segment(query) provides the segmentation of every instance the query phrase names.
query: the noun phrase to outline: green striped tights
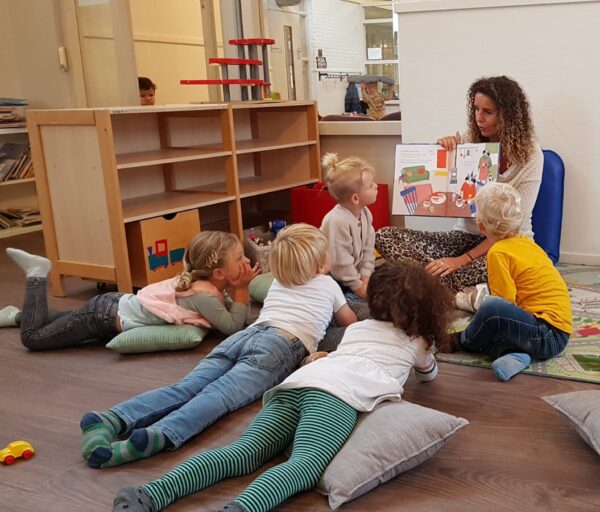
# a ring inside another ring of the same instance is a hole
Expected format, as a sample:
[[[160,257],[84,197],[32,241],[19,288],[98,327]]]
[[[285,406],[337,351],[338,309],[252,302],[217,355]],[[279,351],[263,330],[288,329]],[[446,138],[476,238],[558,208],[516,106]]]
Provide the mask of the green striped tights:
[[[288,460],[264,472],[230,504],[231,509],[252,512],[268,511],[296,493],[314,488],[329,463],[341,448],[351,433],[357,421],[358,412],[340,399],[326,392],[309,388],[279,390],[259,413],[241,437],[229,446],[199,453],[160,478],[139,488],[126,488],[121,490],[115,500],[115,511],[148,512],[162,510],[177,500],[196,492],[224,479],[249,474],[280,453],[293,441],[292,455]]]

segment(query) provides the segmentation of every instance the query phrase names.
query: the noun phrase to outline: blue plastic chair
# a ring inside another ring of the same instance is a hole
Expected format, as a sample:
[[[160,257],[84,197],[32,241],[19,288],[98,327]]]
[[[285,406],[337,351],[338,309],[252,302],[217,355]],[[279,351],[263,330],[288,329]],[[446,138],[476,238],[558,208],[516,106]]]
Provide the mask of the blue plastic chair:
[[[532,214],[532,226],[535,242],[541,246],[555,265],[559,260],[563,207],[565,169],[563,161],[558,154],[550,150],[543,150],[544,158],[543,173],[539,193]]]

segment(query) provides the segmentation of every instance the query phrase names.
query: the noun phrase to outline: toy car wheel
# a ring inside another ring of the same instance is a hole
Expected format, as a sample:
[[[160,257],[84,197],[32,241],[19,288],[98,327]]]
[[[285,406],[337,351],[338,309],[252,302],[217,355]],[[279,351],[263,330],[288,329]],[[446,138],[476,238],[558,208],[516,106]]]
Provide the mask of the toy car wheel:
[[[25,450],[22,455],[23,459],[28,460],[26,459],[30,459],[33,455],[33,452],[30,450]]]
[[[4,459],[4,463],[8,465],[13,464],[15,461],[15,459],[11,454]]]

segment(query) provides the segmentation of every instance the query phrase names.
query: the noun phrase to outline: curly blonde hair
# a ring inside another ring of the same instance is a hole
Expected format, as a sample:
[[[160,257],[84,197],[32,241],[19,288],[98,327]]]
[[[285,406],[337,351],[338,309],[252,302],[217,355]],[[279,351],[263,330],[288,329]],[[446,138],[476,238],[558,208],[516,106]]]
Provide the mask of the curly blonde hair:
[[[241,243],[235,234],[218,231],[203,231],[194,237],[187,246],[183,259],[183,272],[177,275],[176,280],[176,291],[187,291],[191,286],[192,282],[202,279],[207,280],[215,269],[223,267],[226,259],[233,248]]]
[[[487,137],[483,137],[476,123],[474,102],[476,93],[480,93],[490,98],[497,109],[498,123],[498,132],[503,154],[511,164],[524,164],[529,160],[535,149],[535,137],[533,125],[531,118],[529,102],[525,93],[519,84],[514,80],[506,76],[482,77],[474,82],[468,90],[467,97],[468,131],[467,135],[469,142],[488,142]]]
[[[498,239],[502,239],[517,235],[519,234],[524,216],[524,212],[521,203],[521,197],[517,190],[510,184],[497,182],[486,185],[477,194],[475,200],[477,211],[477,221],[482,224],[487,234]]]
[[[356,157],[350,157],[340,161],[337,153],[327,153],[322,159],[322,165],[325,172],[325,181],[327,184],[330,195],[338,202],[344,202],[349,199],[352,194],[359,193],[365,185],[365,175],[370,176],[373,180],[375,176],[375,171],[371,165],[363,159]]]
[[[288,226],[279,232],[269,251],[269,267],[279,283],[285,287],[298,286],[306,283],[317,275],[326,262],[327,256],[328,241],[324,234],[318,229],[310,225],[302,223],[298,223]]]

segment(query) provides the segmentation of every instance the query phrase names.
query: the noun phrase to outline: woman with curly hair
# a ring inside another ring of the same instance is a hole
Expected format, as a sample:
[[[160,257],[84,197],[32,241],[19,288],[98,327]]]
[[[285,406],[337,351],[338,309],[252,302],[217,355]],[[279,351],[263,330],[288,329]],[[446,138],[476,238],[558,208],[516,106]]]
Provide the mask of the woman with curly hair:
[[[412,368],[418,380],[426,382],[436,378],[437,369],[432,346],[447,350],[448,336],[446,332],[452,296],[437,279],[428,274],[420,265],[397,263],[385,263],[374,271],[367,286],[367,298],[372,318],[355,323],[348,327],[337,350],[296,371],[279,385],[266,392],[263,398],[264,407],[238,440],[227,446],[199,453],[160,478],[142,486],[122,488],[115,498],[113,512],[156,512],[164,509],[176,501],[227,478],[253,473],[292,443],[292,451],[289,460],[270,468],[259,476],[232,502],[222,507],[219,512],[260,512],[271,510],[291,496],[314,487],[329,463],[342,447],[354,429],[360,412],[372,411],[378,403],[388,400],[399,401]]]
[[[478,79],[471,85],[467,95],[468,128],[466,133],[442,137],[436,142],[448,150],[454,150],[459,143],[499,142],[501,146],[500,164],[498,181],[510,184],[517,189],[522,198],[522,205],[525,213],[521,229],[521,234],[533,238],[531,215],[538,193],[542,177],[543,156],[540,146],[536,141],[526,94],[517,82],[505,76]],[[431,275],[438,276],[454,293],[487,281],[486,255],[492,244],[487,238],[478,232],[475,219],[460,219],[450,232],[429,232],[393,227],[383,228],[376,233],[376,248],[386,260],[408,260],[422,264]],[[466,305],[466,309],[474,308],[474,293]]]

